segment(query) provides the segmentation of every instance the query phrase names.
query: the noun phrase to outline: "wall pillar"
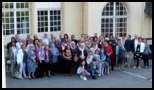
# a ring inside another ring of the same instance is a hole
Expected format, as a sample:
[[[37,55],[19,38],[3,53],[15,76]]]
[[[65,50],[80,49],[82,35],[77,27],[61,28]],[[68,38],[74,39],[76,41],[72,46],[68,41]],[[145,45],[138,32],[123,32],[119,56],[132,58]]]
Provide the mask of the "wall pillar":
[[[31,29],[30,27],[31,31],[30,29],[31,33],[30,31],[31,35],[32,37],[33,35],[38,33],[38,28],[37,30],[38,25],[37,18],[38,20],[37,11],[37,2],[30,2],[30,25]]]
[[[4,56],[5,58],[4,53],[4,45],[3,34],[2,37],[2,88],[6,88],[6,76],[5,72],[6,74],[5,69],[5,60]],[[2,33],[3,31],[3,24],[2,26]]]

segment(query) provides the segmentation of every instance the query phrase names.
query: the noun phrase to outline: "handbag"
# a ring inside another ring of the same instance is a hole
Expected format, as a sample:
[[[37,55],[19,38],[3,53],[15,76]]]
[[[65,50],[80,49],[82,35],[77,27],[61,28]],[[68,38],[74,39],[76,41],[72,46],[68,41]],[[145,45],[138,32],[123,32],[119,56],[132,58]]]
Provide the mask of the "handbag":
[[[6,59],[6,65],[9,66],[11,65],[11,61],[8,57],[4,58]]]
[[[22,79],[22,76],[20,72],[16,71],[14,76],[16,77],[14,78],[21,79]]]
[[[80,59],[76,56],[74,56],[74,62],[78,62],[78,59]]]

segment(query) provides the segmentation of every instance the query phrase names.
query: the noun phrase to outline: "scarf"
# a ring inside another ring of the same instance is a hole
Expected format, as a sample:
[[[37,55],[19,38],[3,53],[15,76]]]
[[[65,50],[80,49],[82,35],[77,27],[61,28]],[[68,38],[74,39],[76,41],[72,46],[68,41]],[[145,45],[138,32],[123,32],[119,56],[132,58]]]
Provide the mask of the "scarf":
[[[39,56],[41,59],[44,58],[44,56],[43,58],[44,52],[42,48],[38,48],[39,52]]]
[[[84,57],[84,47],[82,50],[79,46],[79,50],[81,51],[81,57]]]

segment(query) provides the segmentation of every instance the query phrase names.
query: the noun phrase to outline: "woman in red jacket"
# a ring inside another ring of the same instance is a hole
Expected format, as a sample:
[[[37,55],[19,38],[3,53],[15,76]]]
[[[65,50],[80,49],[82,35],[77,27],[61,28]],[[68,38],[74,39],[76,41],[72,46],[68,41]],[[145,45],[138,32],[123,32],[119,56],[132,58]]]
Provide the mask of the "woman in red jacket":
[[[103,43],[102,47],[104,50],[104,52],[106,56],[106,61],[110,66],[110,60],[111,62],[110,58],[110,54],[111,55],[113,51],[112,52],[112,48],[108,43],[106,39]],[[109,67],[107,71],[106,70],[108,76],[109,74]]]

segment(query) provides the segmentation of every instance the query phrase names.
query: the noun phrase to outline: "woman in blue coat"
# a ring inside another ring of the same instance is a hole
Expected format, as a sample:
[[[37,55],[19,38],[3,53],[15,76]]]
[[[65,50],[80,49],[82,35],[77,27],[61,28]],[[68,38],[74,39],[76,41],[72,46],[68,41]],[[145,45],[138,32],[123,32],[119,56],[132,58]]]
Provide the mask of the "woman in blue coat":
[[[52,72],[55,77],[56,75],[57,70],[58,66],[57,63],[59,54],[59,50],[56,48],[54,43],[51,43],[50,46],[50,50],[53,56],[52,57]]]
[[[35,77],[34,73],[36,69],[36,55],[34,51],[34,47],[32,43],[30,46],[30,48],[28,52],[28,58],[27,62],[28,72],[28,79],[31,79],[31,75],[32,73],[32,78],[35,79]]]

